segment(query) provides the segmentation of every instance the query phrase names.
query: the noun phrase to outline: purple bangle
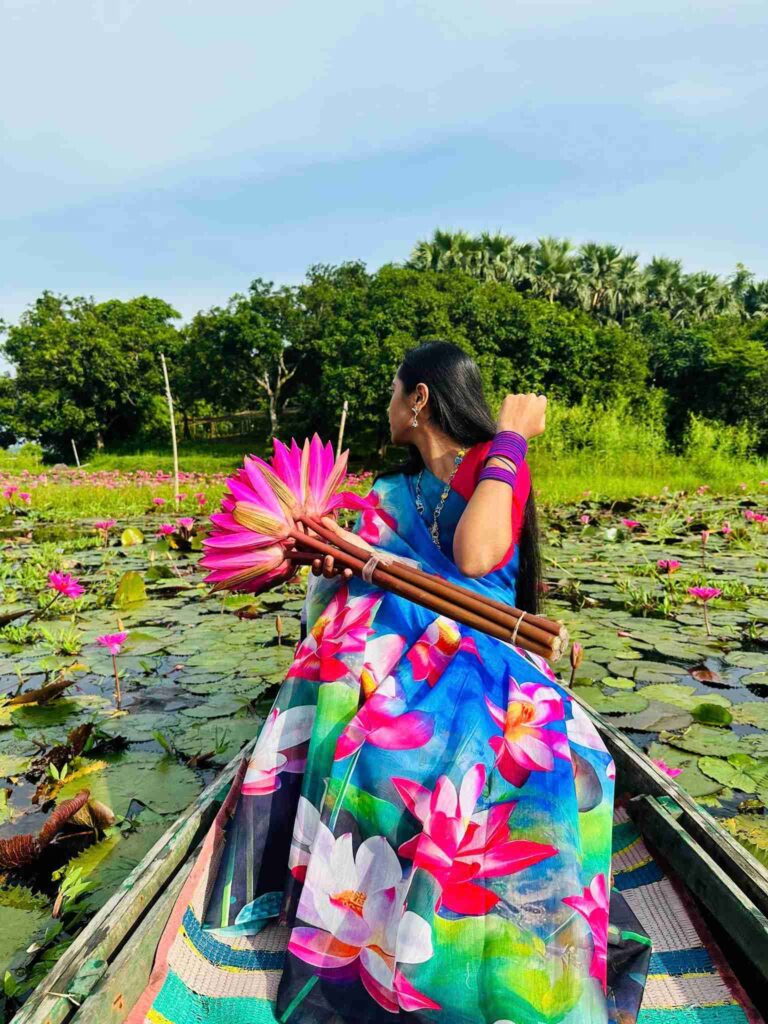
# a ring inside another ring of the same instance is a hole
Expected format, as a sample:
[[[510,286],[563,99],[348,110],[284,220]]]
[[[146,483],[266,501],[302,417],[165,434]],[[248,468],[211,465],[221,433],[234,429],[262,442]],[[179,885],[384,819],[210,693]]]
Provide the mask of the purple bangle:
[[[517,432],[511,431],[500,431],[494,436],[483,464],[495,455],[505,455],[512,459],[518,467],[525,460],[528,444],[525,438]]]
[[[505,468],[493,466],[485,466],[481,471],[478,477],[478,484],[485,479],[489,479],[498,480],[506,483],[514,490],[517,475],[510,470]]]

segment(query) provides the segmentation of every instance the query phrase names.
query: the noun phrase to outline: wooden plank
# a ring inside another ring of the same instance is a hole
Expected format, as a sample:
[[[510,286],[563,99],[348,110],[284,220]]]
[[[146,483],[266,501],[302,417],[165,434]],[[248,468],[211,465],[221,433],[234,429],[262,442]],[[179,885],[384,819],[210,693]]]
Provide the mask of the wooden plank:
[[[617,729],[600,716],[581,698],[571,691],[571,697],[589,713],[616,763],[617,771],[617,794],[667,796],[679,806],[678,821],[762,912],[768,917],[768,870],[706,811]]]
[[[193,866],[194,858],[189,858],[163,892],[156,903],[146,915],[72,1018],[72,1024],[122,1024],[148,983],[158,942],[182,887]]]
[[[628,809],[631,816],[637,823],[643,835],[658,851],[687,887],[722,926],[729,937],[759,974],[764,983],[768,983],[768,919],[729,876],[655,797],[644,795],[631,800]]]
[[[76,1007],[63,995],[72,989],[82,994],[92,989],[107,968],[108,962],[206,833],[225,798],[240,762],[251,753],[257,736],[243,748],[158,841],[122,883],[120,887],[80,933],[14,1016],[9,1024],[62,1024],[70,1019]]]

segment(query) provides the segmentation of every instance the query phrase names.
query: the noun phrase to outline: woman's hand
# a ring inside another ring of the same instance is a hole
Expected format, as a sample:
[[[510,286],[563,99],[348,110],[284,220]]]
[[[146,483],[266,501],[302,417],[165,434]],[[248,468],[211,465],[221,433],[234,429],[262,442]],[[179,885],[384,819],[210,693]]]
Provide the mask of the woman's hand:
[[[509,394],[503,400],[497,420],[497,431],[513,431],[518,433],[528,440],[543,433],[545,429],[545,423],[547,400],[545,396],[532,393],[525,394]]]
[[[317,556],[311,564],[313,575],[329,578],[340,575],[346,580],[354,575],[352,569],[337,565],[333,555]],[[323,516],[320,520],[324,526],[340,537],[368,551],[374,551],[371,545],[356,534],[341,527],[332,516]]]

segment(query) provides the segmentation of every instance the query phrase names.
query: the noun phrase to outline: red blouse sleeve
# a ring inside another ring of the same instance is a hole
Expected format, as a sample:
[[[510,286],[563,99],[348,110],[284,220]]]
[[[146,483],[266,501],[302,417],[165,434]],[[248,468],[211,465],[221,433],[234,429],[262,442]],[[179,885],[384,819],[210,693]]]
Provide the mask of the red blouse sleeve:
[[[531,479],[529,466],[526,459],[518,469],[513,495],[512,512],[512,539],[509,547],[503,558],[489,571],[494,571],[506,565],[513,556],[522,528],[525,508],[531,489]],[[491,444],[490,440],[473,446],[464,457],[455,475],[451,486],[468,502],[474,492],[483,463]]]

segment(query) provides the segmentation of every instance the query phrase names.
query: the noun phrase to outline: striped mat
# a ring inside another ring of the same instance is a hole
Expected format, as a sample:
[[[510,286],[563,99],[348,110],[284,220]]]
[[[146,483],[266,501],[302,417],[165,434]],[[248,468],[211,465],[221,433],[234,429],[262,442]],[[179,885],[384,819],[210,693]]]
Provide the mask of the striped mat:
[[[637,830],[622,808],[614,816],[613,853],[614,884],[652,940],[652,953],[643,1002],[636,1024],[764,1024],[763,1019],[752,1009],[703,926],[694,907],[663,874],[650,855]],[[206,868],[189,890],[191,897],[174,938],[170,942],[151,1006],[135,1006],[127,1024],[174,1024],[179,1021],[212,1024],[274,1024],[274,1003],[289,932],[288,927],[270,926],[255,936],[217,938],[202,930],[199,921],[206,889],[214,876],[219,856],[209,835]]]
[[[614,816],[613,849],[614,887],[619,890],[651,939],[653,952],[638,1024],[763,1024],[762,1018],[753,1010],[729,971],[722,955],[707,934],[696,910],[653,860],[636,827],[623,809],[617,809]]]

